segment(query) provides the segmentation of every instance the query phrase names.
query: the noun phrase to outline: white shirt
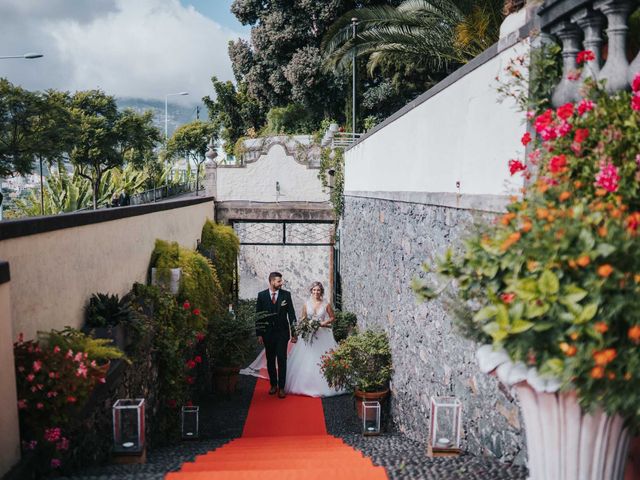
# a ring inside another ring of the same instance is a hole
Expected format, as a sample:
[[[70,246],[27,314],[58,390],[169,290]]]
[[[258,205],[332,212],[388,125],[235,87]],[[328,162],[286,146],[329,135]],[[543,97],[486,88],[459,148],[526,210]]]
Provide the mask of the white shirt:
[[[276,298],[276,304],[279,296],[279,290],[271,290],[271,288],[269,288],[269,298],[273,303],[273,293],[277,294],[276,295],[275,300]]]

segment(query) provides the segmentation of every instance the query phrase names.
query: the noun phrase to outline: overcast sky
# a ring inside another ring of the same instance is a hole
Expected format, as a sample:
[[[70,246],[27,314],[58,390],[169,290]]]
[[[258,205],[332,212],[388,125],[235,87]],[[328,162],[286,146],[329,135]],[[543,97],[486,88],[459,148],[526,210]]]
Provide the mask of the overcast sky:
[[[233,79],[226,43],[240,36],[248,37],[248,27],[243,27],[228,10],[232,0],[0,0],[0,56],[35,52],[45,54],[43,58],[32,60],[0,60],[0,76],[31,90],[52,88],[71,91],[98,88],[115,96],[163,99],[167,93],[189,91],[189,97],[172,97],[171,102],[194,103],[212,92],[210,77],[214,75],[223,80]]]

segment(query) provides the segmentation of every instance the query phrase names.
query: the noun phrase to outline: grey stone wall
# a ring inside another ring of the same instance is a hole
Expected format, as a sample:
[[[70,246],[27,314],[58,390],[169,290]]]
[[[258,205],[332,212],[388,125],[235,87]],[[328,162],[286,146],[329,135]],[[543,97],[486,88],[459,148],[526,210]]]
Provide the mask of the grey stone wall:
[[[463,448],[470,453],[492,455],[502,460],[524,463],[526,456],[519,408],[510,391],[495,379],[479,372],[475,360],[475,345],[457,334],[450,317],[440,300],[419,304],[410,286],[412,279],[422,274],[422,262],[433,264],[434,259],[449,247],[459,245],[460,238],[468,232],[476,220],[491,218],[490,214],[439,206],[346,196],[341,235],[341,268],[344,308],[357,313],[361,328],[378,327],[389,333],[394,365],[391,412],[400,431],[415,439],[424,441],[428,438],[430,396],[454,395],[461,400],[463,407]]]

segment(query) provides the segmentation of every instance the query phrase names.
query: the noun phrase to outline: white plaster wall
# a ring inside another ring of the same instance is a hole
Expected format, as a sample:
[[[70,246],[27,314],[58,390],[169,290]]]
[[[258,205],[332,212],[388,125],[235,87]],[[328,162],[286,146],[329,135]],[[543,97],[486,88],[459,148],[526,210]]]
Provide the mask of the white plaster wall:
[[[522,176],[510,177],[507,162],[513,158],[524,159],[524,148],[519,141],[525,130],[525,113],[517,111],[514,101],[499,102],[495,77],[501,75],[509,60],[528,49],[526,41],[504,51],[415,108],[373,134],[345,153],[345,192],[440,192],[483,195],[498,195],[511,193],[522,186]],[[460,181],[460,190],[456,188],[456,181]]]
[[[318,176],[318,170],[296,162],[293,156],[289,156],[282,145],[276,144],[271,146],[267,154],[259,157],[257,161],[247,164],[243,167],[227,167],[220,165],[217,170],[217,201],[238,200],[270,202],[280,201],[281,202],[300,201],[319,202],[328,200],[328,193],[324,192]],[[280,183],[280,195],[276,191],[276,182]]]

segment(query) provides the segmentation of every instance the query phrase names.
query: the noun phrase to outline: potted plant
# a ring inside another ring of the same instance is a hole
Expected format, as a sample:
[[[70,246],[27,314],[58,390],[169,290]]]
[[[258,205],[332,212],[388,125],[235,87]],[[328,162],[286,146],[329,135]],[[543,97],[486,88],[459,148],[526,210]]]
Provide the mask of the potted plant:
[[[129,300],[127,297],[120,299],[117,294],[112,295],[108,294],[97,293],[92,295],[86,308],[86,318],[84,331],[91,334],[97,338],[107,338],[112,339],[117,347],[124,350],[127,345],[126,330],[126,324],[131,318],[131,309]]]
[[[336,319],[332,326],[334,339],[338,343],[347,338],[354,330],[357,324],[357,318],[355,314],[351,312],[345,311],[336,311],[335,314]]]
[[[255,331],[255,301],[240,301],[236,309],[217,316],[209,323],[208,344],[209,357],[213,364],[214,385],[217,391],[227,395],[235,392],[240,369],[245,365],[255,351],[256,344]]]
[[[587,99],[546,111],[532,120],[541,141],[528,157],[539,169],[536,180],[523,190],[522,198],[513,198],[505,214],[470,237],[460,255],[449,253],[437,263],[436,272],[454,281],[461,305],[457,319],[465,334],[485,345],[478,354],[481,370],[495,372],[503,382],[517,386],[526,427],[531,478],[596,478],[591,472],[602,471],[597,478],[622,479],[629,433],[640,425],[640,300],[640,147],[640,75],[633,81],[633,92],[609,96],[599,89],[593,89]],[[428,299],[440,294],[432,286],[417,284],[417,291]],[[528,174],[529,167],[518,161],[510,161],[511,172]],[[526,133],[521,142],[530,143],[530,136]],[[560,465],[569,469],[560,473]]]
[[[392,363],[390,347],[386,333],[380,331],[366,330],[366,331],[349,336],[334,349],[322,357],[321,370],[330,386],[337,389],[345,389],[354,391],[357,413],[362,417],[362,401],[384,400],[389,395],[389,383],[392,372]]]

